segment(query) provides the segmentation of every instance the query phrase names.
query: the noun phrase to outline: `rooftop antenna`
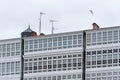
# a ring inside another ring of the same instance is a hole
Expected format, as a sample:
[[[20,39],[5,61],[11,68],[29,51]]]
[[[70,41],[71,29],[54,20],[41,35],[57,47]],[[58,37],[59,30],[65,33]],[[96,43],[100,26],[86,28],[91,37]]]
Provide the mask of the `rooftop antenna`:
[[[39,36],[41,33],[41,25],[42,23],[41,24],[42,20],[41,17],[43,17],[41,16],[46,14],[47,13],[40,12],[39,24]]]
[[[52,30],[51,32],[53,35],[54,31],[54,22],[59,22],[56,20],[50,20],[50,21],[52,24]]]

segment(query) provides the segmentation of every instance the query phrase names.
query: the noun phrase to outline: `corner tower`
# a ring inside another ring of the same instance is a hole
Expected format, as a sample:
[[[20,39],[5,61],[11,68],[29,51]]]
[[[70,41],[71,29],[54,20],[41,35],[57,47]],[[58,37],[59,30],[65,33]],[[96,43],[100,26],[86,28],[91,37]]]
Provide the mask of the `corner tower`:
[[[35,31],[31,30],[30,25],[29,25],[27,29],[21,33],[21,37],[28,37],[33,36],[37,36],[37,33]]]

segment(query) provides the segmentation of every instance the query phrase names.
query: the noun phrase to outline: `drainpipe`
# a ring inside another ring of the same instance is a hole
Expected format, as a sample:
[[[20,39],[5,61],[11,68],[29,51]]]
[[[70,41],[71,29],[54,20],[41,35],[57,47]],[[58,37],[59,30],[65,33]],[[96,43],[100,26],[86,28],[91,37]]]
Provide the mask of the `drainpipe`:
[[[82,80],[87,80],[85,79],[86,75],[86,33],[87,32],[83,31],[83,47],[82,60]]]
[[[20,76],[20,80],[24,80],[24,57],[23,59],[24,51],[24,40],[22,36],[21,38],[21,71]]]

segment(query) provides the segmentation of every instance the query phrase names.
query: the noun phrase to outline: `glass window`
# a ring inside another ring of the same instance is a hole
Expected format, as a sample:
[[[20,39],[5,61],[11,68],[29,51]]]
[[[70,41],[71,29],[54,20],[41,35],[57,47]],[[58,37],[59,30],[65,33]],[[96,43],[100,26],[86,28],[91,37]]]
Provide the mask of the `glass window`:
[[[1,70],[2,66],[0,62],[0,76],[1,74],[2,68]]]
[[[72,40],[72,36],[68,36],[68,40]]]
[[[61,80],[61,76],[59,76],[58,75],[57,80]]]
[[[101,59],[106,60],[107,60],[107,55],[103,55],[102,57],[104,58]]]
[[[96,61],[96,56],[92,56],[92,61]]]
[[[101,55],[97,55],[97,60],[101,60]]]
[[[113,59],[118,59],[118,54],[113,54]]]
[[[15,50],[15,43],[12,43],[11,46],[11,51],[14,52]]]
[[[96,33],[92,33],[92,43],[96,43]]]
[[[120,39],[120,29],[119,31],[119,41]]]
[[[10,44],[7,44],[7,52],[10,52]]]
[[[29,78],[29,80],[32,80],[32,78]]]
[[[97,43],[100,44],[101,44],[102,39],[101,41],[102,37],[102,36],[101,32],[98,32],[97,35]]]
[[[39,44],[42,44],[43,40],[41,39],[39,39]]]
[[[78,39],[82,39],[82,34],[79,34],[78,37]]]
[[[28,63],[24,63],[24,70],[27,71],[28,71]]]
[[[28,41],[24,41],[24,46],[25,52],[28,52]]]
[[[5,63],[2,63],[2,75],[5,75]]]
[[[114,41],[118,40],[118,31],[116,29],[114,32]]]
[[[2,51],[5,52],[6,52],[6,44],[3,44],[2,47],[3,48]]]
[[[54,37],[53,39],[53,43],[55,41],[56,42],[57,41],[57,37]]]
[[[107,40],[107,32],[103,32],[103,44],[106,44]]]
[[[108,43],[112,43],[112,31],[108,31]]]
[[[42,78],[40,77],[38,77],[38,80],[42,80]]]
[[[34,40],[34,49],[38,49],[38,40]]]
[[[48,38],[48,43],[52,43],[52,38]]]
[[[63,41],[66,41],[67,40],[67,36],[63,36]]]
[[[110,49],[109,48],[108,53],[112,53],[112,49]]]
[[[87,60],[86,58],[87,61],[91,61],[91,56],[87,56]]]
[[[61,47],[62,46],[62,42],[58,42],[58,46]]]
[[[33,80],[37,80],[37,78],[33,78]]]
[[[33,50],[33,40],[29,40],[29,50]]]
[[[77,78],[81,78],[81,75],[79,74],[78,73]]]
[[[18,60],[16,63],[16,69],[15,67],[16,71],[15,69],[16,73],[17,74],[18,74],[20,70],[20,62]]]
[[[54,77],[53,75],[52,80],[57,80],[55,75]]]
[[[37,62],[34,62],[34,70],[37,70]]]
[[[107,52],[107,50],[103,50],[103,54],[106,54]]]
[[[11,71],[12,75],[14,72],[15,66],[14,62],[11,62]]]
[[[20,43],[16,43],[16,51],[19,52],[20,52],[21,48],[20,50]]]
[[[48,80],[52,80],[50,75],[48,78]]]
[[[81,47],[82,45],[82,39],[83,41],[82,36],[80,33],[78,36],[78,47]]]
[[[91,43],[91,33],[88,33],[87,36],[87,45],[89,46]]]
[[[0,47],[0,56],[1,58],[2,49],[1,44]]]
[[[7,62],[6,67],[6,73],[9,74],[10,72],[10,62]]]
[[[71,75],[67,75],[67,79],[71,79]]]
[[[77,35],[73,35],[73,40],[77,39]]]
[[[92,51],[92,55],[96,55],[96,51]]]
[[[109,60],[113,59],[112,58],[112,54],[109,54],[108,57]]]
[[[16,55],[20,55],[21,47],[20,43],[16,43]]]
[[[71,77],[74,79],[76,79],[76,75],[75,74]]]
[[[118,51],[118,49],[113,49],[113,53],[117,53]]]
[[[32,70],[32,62],[29,62],[29,70]]]
[[[43,80],[47,80],[47,78],[45,77],[43,77]]]
[[[96,52],[98,53],[96,54],[101,54],[101,50],[100,50]]]
[[[62,42],[60,41],[62,41],[62,37],[58,37],[58,41]]]
[[[63,75],[62,78],[64,80],[66,79],[66,75]]]

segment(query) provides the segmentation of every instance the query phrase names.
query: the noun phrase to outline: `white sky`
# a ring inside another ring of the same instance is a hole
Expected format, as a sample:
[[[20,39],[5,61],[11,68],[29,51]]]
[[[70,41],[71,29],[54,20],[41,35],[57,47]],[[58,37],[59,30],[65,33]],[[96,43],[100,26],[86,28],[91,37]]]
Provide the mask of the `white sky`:
[[[21,32],[28,28],[28,24],[32,25],[31,26],[31,29],[37,32],[38,34],[39,28],[39,14],[40,12],[44,12],[47,14],[43,16],[42,17],[42,32],[46,34],[50,34],[51,32],[51,24],[49,21],[50,19],[54,19],[60,21],[53,24],[56,29],[55,29],[54,33],[66,32],[73,31],[77,31],[85,29],[90,29],[92,28],[91,25],[94,21],[95,22],[101,27],[105,27],[118,26],[120,25],[120,4],[119,6],[120,0],[0,0],[0,39],[16,38],[19,37]],[[92,16],[89,11],[89,10],[93,10],[94,15]]]

